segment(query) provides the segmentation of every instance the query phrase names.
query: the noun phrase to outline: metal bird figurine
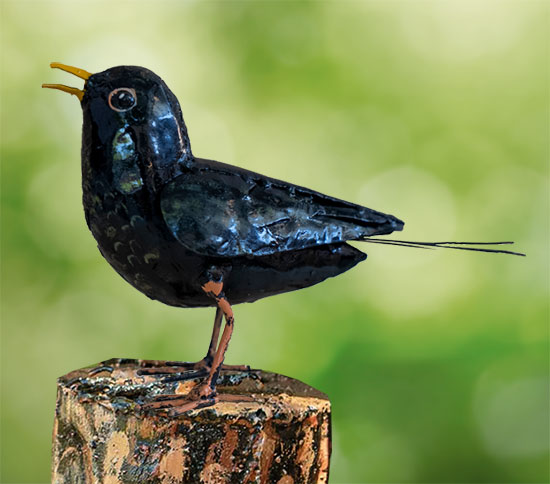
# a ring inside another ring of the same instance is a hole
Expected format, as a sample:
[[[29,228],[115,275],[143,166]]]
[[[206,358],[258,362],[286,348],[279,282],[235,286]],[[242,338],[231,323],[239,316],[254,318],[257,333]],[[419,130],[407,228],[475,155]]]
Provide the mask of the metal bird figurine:
[[[213,404],[220,398],[216,393],[216,382],[234,326],[233,305],[311,286],[346,271],[365,259],[367,255],[348,244],[349,240],[414,247],[439,247],[507,253],[513,252],[462,246],[458,243],[424,243],[369,238],[402,230],[404,223],[396,217],[233,166],[194,157],[178,101],[162,79],[148,69],[134,66],[118,66],[96,74],[58,63],[50,65],[85,79],[84,90],[56,84],[44,84],[43,87],[58,89],[77,96],[83,109],[82,168],[83,202],[86,220],[102,255],[125,280],[150,298],[177,307],[217,306],[211,342],[205,359],[188,366],[207,375],[187,400],[178,402],[177,408],[181,412]],[[220,339],[222,316],[226,324]]]

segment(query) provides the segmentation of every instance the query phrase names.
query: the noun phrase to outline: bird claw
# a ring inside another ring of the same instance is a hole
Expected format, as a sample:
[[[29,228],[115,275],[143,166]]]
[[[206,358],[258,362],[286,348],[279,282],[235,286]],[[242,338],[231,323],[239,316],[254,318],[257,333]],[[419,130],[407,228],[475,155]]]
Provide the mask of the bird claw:
[[[206,357],[197,362],[170,362],[172,361],[159,362],[155,365],[138,370],[138,375],[160,375],[181,375],[182,379],[189,379],[205,375],[211,371],[212,363],[212,357]],[[250,371],[251,369],[249,365],[227,365],[223,364],[221,367],[221,371]]]
[[[200,384],[192,390],[189,394],[184,396],[175,394],[169,395],[159,395],[153,399],[155,400],[141,406],[144,411],[150,410],[165,414],[170,417],[175,417],[194,410],[207,407],[212,406],[219,402],[254,402],[253,398],[245,395],[225,394],[219,394],[207,384]]]
[[[137,371],[139,375],[166,375],[187,373],[194,372],[200,372],[204,371],[209,372],[211,363],[207,357],[197,362],[158,361],[154,361],[148,362],[148,365]]]
[[[244,371],[249,372],[253,369],[248,365],[228,365],[222,364],[221,367],[221,371]]]

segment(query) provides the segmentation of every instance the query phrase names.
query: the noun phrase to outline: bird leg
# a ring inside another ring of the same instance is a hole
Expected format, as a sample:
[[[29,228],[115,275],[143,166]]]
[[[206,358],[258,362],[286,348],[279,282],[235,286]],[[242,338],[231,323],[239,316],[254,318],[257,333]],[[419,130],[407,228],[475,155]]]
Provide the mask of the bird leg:
[[[233,331],[234,321],[232,309],[223,292],[223,282],[217,282],[210,280],[201,287],[207,294],[215,300],[218,307],[210,347],[206,359],[214,353],[209,373],[206,379],[191,391],[187,396],[175,395],[167,395],[159,396],[155,401],[148,404],[145,408],[166,409],[170,415],[177,415],[192,410],[215,404],[220,398],[216,393],[215,387],[224,358],[227,347]],[[221,321],[217,314],[224,314],[226,321],[225,327],[215,353],[214,348],[217,342]],[[225,395],[223,400],[243,400],[237,396]]]
[[[211,339],[207,353],[205,357],[199,363],[203,363],[210,369],[213,361],[218,344],[219,334],[221,326],[221,322],[223,317],[223,312],[221,308],[217,307]]]
[[[223,314],[223,310],[218,305],[216,312],[212,335],[208,351],[205,357],[200,361],[195,364],[203,368],[210,370],[216,353]],[[230,365],[222,364],[220,370],[246,371],[250,371],[250,365]]]
[[[145,406],[146,408],[167,409],[170,415],[177,415],[192,410],[212,405],[221,400],[228,401],[242,401],[246,397],[235,395],[228,395],[218,396],[216,392],[216,384],[220,371],[224,368],[223,363],[225,355],[234,327],[234,318],[231,306],[223,292],[223,282],[210,280],[201,287],[205,293],[216,301],[217,309],[211,341],[208,352],[202,362],[210,363],[209,372],[207,378],[194,388],[187,396],[175,395],[163,395]],[[214,351],[218,339],[222,314],[226,322],[219,343]],[[233,369],[249,369],[249,367],[225,367]]]
[[[215,352],[210,371],[208,376],[197,388],[196,394],[202,399],[208,399],[216,395],[215,386],[224,360],[227,347],[233,331],[234,323],[234,316],[231,306],[223,292],[223,281],[217,282],[211,280],[202,286],[204,292],[215,300],[219,310],[223,313],[226,322],[219,343]],[[216,328],[214,328],[213,337],[216,332]]]
[[[207,353],[204,358],[196,362],[159,362],[158,366],[140,369],[139,375],[171,375],[170,380],[185,380],[194,378],[203,374],[205,375],[209,373],[213,362],[218,343],[220,329],[223,316],[223,311],[218,307],[216,312],[211,339]],[[246,371],[250,370],[249,365],[222,365],[221,370]]]

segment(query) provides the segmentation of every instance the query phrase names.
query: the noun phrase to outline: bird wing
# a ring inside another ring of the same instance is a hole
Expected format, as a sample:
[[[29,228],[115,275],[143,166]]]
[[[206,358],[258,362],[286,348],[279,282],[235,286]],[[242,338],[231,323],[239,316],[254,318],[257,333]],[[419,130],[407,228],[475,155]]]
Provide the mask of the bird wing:
[[[176,239],[187,248],[202,255],[228,257],[248,255],[258,256],[359,239],[373,235],[388,234],[403,227],[403,222],[392,216],[322,194],[309,189],[291,184],[232,166],[209,160],[196,159],[192,170],[178,176],[166,185],[160,195],[160,205],[165,222]]]

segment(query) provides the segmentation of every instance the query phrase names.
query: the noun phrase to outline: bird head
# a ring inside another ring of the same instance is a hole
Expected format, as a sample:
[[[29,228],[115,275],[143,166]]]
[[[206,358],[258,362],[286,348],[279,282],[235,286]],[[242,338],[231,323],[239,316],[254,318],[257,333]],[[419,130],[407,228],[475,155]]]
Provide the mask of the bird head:
[[[82,69],[58,63],[51,63],[51,67],[61,69],[85,80],[84,88],[80,89],[59,84],[43,84],[42,87],[57,89],[76,96],[80,100],[84,118],[83,127],[83,153],[89,148],[91,161],[103,165],[117,157],[126,156],[139,157],[138,163],[151,166],[162,179],[179,163],[191,160],[192,156],[189,138],[178,101],[163,80],[151,71],[142,67],[134,66],[117,66],[95,74],[90,73]]]

